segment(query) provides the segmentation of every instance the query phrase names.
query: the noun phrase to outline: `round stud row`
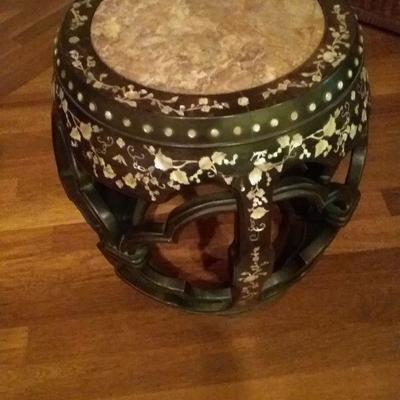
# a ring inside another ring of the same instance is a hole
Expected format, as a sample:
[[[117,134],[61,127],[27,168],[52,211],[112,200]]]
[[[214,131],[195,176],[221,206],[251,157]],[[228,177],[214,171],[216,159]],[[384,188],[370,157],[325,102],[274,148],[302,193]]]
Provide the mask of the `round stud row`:
[[[216,127],[209,130],[209,136],[215,139],[221,136],[221,132]],[[326,91],[323,96],[324,102],[328,103],[332,101],[334,97],[332,91]],[[152,134],[154,131],[154,127],[147,123],[142,126],[142,131],[147,134]],[[164,136],[169,138],[173,136],[175,132],[170,126],[163,129]],[[313,102],[307,105],[308,113],[315,113],[318,108],[317,103]],[[245,130],[241,126],[235,126],[232,133],[236,136],[241,136]],[[277,118],[272,118],[269,122],[270,128],[277,128],[280,124],[280,120]],[[194,129],[189,129],[187,132],[187,138],[194,139],[198,136],[198,132]],[[104,117],[107,121],[111,121],[115,118],[113,114],[109,109],[104,112]],[[291,112],[289,119],[294,122],[299,119],[299,112],[295,110]],[[251,129],[253,133],[259,133],[262,131],[262,127],[259,123],[255,123]],[[99,110],[95,102],[89,102],[88,107],[93,114]],[[132,125],[132,121],[128,118],[122,118],[122,125],[129,129]],[[343,80],[339,80],[336,85],[338,90],[341,91],[345,88],[345,84]],[[77,92],[76,97],[79,103],[83,103],[85,99],[82,92]],[[348,69],[347,76],[351,80],[354,76],[354,72],[352,69]],[[68,89],[72,92],[74,88],[74,85],[72,81],[68,81],[67,84]],[[63,80],[66,80],[67,76],[66,71],[62,69],[60,75]],[[357,56],[354,60],[354,64],[357,69],[360,65],[360,60]],[[364,49],[360,45],[359,49],[359,53],[362,54]],[[60,65],[60,59],[57,59],[57,65]]]
[[[364,51],[363,46],[364,42],[361,25],[358,25],[359,31],[359,41],[358,52],[361,56]],[[324,93],[323,94],[323,100],[326,104],[332,102],[334,98],[334,94],[329,91]],[[310,113],[314,113],[317,111],[318,107],[317,103],[313,102],[306,106],[307,111]],[[211,138],[218,138],[221,134],[220,130],[213,128],[211,128],[208,133]],[[294,122],[300,118],[299,110],[293,110],[289,115],[290,120]],[[272,118],[269,122],[269,126],[272,128],[278,128],[281,122],[278,118]],[[142,127],[143,133],[150,134],[154,132],[154,128],[149,124],[144,124]],[[244,132],[244,128],[240,126],[235,126],[232,131],[235,136],[241,136]],[[173,136],[175,132],[172,128],[166,126],[163,130],[164,135],[169,138]],[[111,121],[115,118],[113,114],[110,110],[105,110],[103,115],[106,121]],[[187,137],[194,140],[198,135],[197,131],[193,129],[189,129],[187,132]],[[130,128],[133,124],[129,118],[124,117],[121,122],[125,128]],[[89,110],[94,113],[99,111],[96,103],[90,101],[88,105]],[[260,133],[262,130],[260,123],[255,123],[250,130],[255,133]],[[248,106],[250,100],[244,97],[239,100],[239,105],[244,106]],[[85,100],[83,93],[79,92],[76,95],[78,102],[82,104]],[[342,92],[345,87],[345,83],[341,80],[337,82],[337,89]],[[56,47],[54,51],[57,66],[61,65],[60,59],[58,58],[59,52]],[[354,71],[350,68],[347,72],[347,78],[352,79],[354,75]],[[70,37],[70,43],[77,43],[80,39],[76,36]],[[354,64],[357,69],[360,65],[360,59],[356,57],[354,60]],[[69,81],[67,86],[71,93],[74,88],[73,82]],[[67,79],[66,73],[63,69],[60,74],[62,79]],[[54,41],[54,42],[57,47],[58,39],[58,34]],[[359,17],[356,15],[357,21]]]

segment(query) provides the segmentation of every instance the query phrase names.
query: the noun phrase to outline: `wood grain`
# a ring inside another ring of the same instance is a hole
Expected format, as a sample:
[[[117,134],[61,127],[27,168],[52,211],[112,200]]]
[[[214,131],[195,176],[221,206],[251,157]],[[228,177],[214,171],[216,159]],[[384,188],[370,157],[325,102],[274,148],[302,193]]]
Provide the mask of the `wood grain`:
[[[1,0],[0,12],[0,205],[0,399],[5,400],[152,400],[163,398],[179,399],[280,400],[394,400],[400,391],[400,166],[400,38],[371,29],[366,31],[369,68],[374,96],[374,111],[371,123],[371,143],[369,160],[362,186],[363,200],[354,218],[307,277],[276,303],[237,317],[227,318],[187,315],[149,300],[122,283],[96,249],[96,237],[63,193],[56,173],[50,138],[50,42],[64,2],[13,0]],[[170,253],[177,259],[193,264],[201,258],[197,255],[198,231],[190,228],[179,247]],[[222,254],[227,233],[232,227],[228,220],[212,243],[211,254]]]
[[[400,33],[400,0],[351,0],[351,4],[355,9],[362,21],[399,33]]]

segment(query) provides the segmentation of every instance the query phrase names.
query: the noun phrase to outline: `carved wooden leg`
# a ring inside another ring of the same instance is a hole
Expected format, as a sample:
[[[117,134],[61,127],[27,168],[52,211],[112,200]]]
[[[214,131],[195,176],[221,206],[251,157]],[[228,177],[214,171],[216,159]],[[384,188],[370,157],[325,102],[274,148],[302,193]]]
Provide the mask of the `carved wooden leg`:
[[[262,180],[256,185],[241,183],[237,185],[238,199],[238,208],[236,221],[235,238],[235,242],[237,250],[233,262],[233,297],[234,307],[243,307],[250,306],[259,301],[264,284],[271,274],[273,269],[273,261],[274,257],[271,240],[271,221],[270,210],[272,199],[272,192],[271,187]]]

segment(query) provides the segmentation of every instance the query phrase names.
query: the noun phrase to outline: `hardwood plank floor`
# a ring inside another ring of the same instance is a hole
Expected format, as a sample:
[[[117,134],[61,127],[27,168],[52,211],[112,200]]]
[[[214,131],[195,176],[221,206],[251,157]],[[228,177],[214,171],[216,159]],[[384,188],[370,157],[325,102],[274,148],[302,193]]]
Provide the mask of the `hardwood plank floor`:
[[[353,221],[345,228],[310,274],[279,301],[238,317],[225,318],[188,315],[165,307],[147,299],[121,282],[96,248],[96,237],[64,194],[58,179],[52,152],[49,118],[52,37],[66,1],[36,0],[2,0],[0,4],[0,251],[0,400],[150,400],[164,398],[192,400],[208,399],[251,400],[394,400],[400,391],[400,131],[400,37],[368,28],[366,32],[368,61],[374,97],[369,160],[362,186],[363,198]],[[180,245],[169,252],[176,259],[193,265],[201,258],[195,250],[198,240],[196,228],[190,228]],[[222,255],[232,222],[226,217],[209,252]]]

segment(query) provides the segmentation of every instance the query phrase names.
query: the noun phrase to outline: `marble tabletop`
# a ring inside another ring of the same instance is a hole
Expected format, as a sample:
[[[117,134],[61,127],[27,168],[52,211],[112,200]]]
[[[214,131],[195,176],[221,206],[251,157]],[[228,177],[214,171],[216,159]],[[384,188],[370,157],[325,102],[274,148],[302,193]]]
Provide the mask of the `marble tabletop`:
[[[91,35],[94,48],[105,64],[126,78],[153,89],[182,94],[220,94],[241,91],[268,83],[289,73],[304,63],[318,47],[324,35],[325,25],[324,15],[318,0],[127,0],[103,0],[94,16],[91,29]]]

